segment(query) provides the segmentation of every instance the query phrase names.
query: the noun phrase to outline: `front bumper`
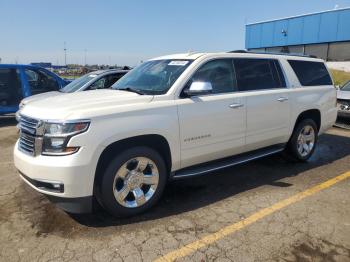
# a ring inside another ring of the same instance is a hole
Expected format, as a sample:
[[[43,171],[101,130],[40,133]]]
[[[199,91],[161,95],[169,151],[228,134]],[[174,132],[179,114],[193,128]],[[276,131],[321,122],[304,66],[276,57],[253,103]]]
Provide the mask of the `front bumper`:
[[[343,117],[347,118],[349,117],[350,119],[350,100],[340,99],[338,97],[337,101],[338,117]]]
[[[50,195],[44,193],[45,196],[53,203],[60,208],[67,212],[72,213],[91,213],[93,210],[93,197],[91,196],[82,197],[70,198],[56,196]],[[29,185],[39,191],[38,188],[44,188],[40,185],[44,182],[36,180],[32,179],[21,173],[20,172],[20,177]],[[49,183],[49,181],[47,181],[43,183]]]
[[[93,191],[94,179],[96,164],[91,158],[89,151],[83,148],[73,155],[53,157],[54,156],[44,156],[40,155],[34,157],[23,152],[18,149],[18,140],[14,149],[14,163],[19,172],[22,179],[35,190],[47,196],[53,202],[66,211],[74,213],[90,212],[92,207]]]
[[[350,118],[350,110],[338,110],[338,117],[346,118]]]

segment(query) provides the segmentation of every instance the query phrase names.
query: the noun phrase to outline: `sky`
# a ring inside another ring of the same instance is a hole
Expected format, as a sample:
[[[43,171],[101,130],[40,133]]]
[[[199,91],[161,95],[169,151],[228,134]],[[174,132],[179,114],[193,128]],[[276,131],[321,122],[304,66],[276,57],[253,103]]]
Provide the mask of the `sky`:
[[[0,53],[1,63],[51,62],[55,64],[64,64],[64,42],[67,49],[67,63],[110,64],[135,66],[143,61],[157,56],[176,53],[226,51],[244,48],[245,34],[245,24],[250,23],[327,10],[338,8],[350,7],[350,0],[246,0],[242,1],[228,0],[125,0],[55,0],[0,0]]]

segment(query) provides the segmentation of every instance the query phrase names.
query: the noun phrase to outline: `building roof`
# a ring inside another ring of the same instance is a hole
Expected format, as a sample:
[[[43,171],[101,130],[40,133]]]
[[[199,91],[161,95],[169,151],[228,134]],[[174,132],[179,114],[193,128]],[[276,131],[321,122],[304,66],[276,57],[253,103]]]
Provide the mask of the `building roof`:
[[[325,11],[316,13],[306,14],[290,17],[255,23],[249,24],[246,25],[246,49],[273,47],[326,43],[350,41],[350,8],[345,8]]]
[[[309,13],[293,16],[285,17],[269,20],[262,21],[245,24],[248,25],[254,25],[264,23],[277,21],[287,19],[297,18],[301,17],[314,15],[326,13],[332,12],[336,12],[344,10],[349,10],[350,8],[350,7],[346,7],[344,8],[340,8],[328,10],[317,12]]]

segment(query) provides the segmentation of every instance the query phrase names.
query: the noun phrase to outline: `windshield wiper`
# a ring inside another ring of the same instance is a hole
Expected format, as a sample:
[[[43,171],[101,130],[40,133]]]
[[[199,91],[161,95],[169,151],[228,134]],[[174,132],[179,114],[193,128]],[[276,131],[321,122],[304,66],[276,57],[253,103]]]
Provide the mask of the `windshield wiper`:
[[[145,95],[145,93],[137,89],[135,89],[131,87],[127,87],[125,88],[115,89],[118,90],[127,91],[136,93],[140,95]]]

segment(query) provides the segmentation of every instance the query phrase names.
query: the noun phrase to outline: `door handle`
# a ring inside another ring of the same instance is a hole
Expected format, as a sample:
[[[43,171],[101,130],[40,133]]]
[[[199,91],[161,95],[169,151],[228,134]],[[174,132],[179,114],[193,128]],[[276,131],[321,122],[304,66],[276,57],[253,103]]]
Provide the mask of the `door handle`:
[[[233,103],[235,104],[230,104],[229,107],[233,109],[236,109],[245,106],[243,104],[239,103]]]
[[[286,101],[289,99],[285,97],[281,97],[277,99],[277,101],[282,102]]]

